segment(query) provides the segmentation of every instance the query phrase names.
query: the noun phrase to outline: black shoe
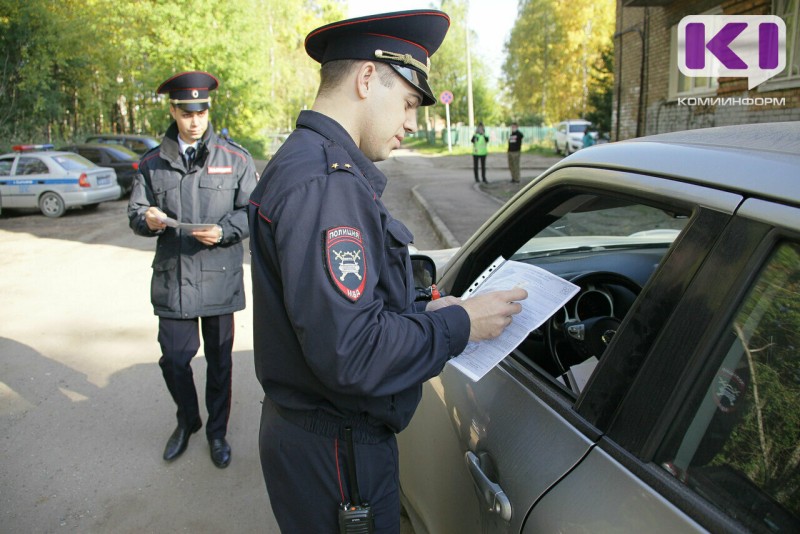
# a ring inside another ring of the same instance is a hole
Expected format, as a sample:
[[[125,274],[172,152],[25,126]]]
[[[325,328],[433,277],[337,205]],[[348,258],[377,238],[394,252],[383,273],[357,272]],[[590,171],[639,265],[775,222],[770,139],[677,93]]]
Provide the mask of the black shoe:
[[[169,438],[164,451],[163,458],[166,461],[171,461],[178,457],[186,450],[190,435],[196,432],[201,428],[202,424],[198,421],[194,427],[187,427],[179,425],[178,426]]]
[[[486,179],[484,177],[483,182],[484,183],[488,183]]]
[[[217,468],[224,468],[228,466],[231,460],[231,448],[227,441],[223,438],[217,438],[209,441],[210,449],[210,454],[212,461]]]

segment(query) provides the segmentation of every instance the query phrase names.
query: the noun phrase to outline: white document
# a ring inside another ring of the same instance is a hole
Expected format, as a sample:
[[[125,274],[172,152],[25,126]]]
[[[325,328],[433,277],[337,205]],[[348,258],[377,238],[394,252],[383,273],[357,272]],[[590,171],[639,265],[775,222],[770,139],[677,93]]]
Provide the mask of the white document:
[[[210,229],[217,225],[213,223],[186,223],[180,222],[170,217],[162,217],[160,220],[169,227],[179,229],[183,229],[188,231],[201,230],[205,230]]]
[[[536,266],[516,261],[507,261],[500,257],[488,268],[483,272],[462,297],[464,299],[486,292],[521,287],[528,292],[528,297],[522,301],[522,311],[513,317],[512,322],[498,338],[480,342],[469,342],[463,353],[447,362],[462,372],[473,381],[477,381],[515,349],[532,331],[540,326],[571,299],[580,290],[578,286]]]

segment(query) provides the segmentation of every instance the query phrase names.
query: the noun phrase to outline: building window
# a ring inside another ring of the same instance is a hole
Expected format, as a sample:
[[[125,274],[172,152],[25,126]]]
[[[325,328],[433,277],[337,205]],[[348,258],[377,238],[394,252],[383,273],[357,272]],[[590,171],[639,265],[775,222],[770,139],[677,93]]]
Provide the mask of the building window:
[[[670,61],[669,98],[674,100],[680,97],[697,96],[715,95],[718,87],[717,77],[689,77],[680,72],[678,65],[678,24],[671,27]],[[718,8],[701,14],[705,15],[722,15],[722,9]],[[793,1],[797,2],[797,0],[788,0]]]
[[[795,86],[800,85],[800,0],[773,0],[772,7],[772,13],[782,18],[786,26],[786,68],[780,73],[770,80],[773,85],[776,82],[793,82],[787,86]]]

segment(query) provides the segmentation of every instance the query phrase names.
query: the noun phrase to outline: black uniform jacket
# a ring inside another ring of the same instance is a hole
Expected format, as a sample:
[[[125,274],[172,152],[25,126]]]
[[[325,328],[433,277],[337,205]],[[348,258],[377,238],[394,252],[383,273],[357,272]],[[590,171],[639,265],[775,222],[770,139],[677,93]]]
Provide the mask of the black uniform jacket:
[[[249,214],[253,288],[255,370],[265,392],[282,415],[322,435],[338,435],[342,420],[354,428],[354,438],[363,441],[381,439],[406,427],[420,400],[422,382],[439,374],[449,357],[459,354],[467,344],[470,327],[468,315],[461,306],[451,306],[434,312],[414,311],[414,288],[408,246],[414,237],[404,225],[390,215],[380,199],[387,179],[362,153],[344,129],[334,120],[313,111],[302,111],[294,131],[271,160],[251,198]]]
[[[179,150],[176,125],[173,121],[159,146],[142,156],[129,201],[128,214],[131,228],[137,235],[158,236],[151,286],[151,299],[155,314],[161,317],[183,319],[228,314],[245,308],[242,265],[243,257],[242,240],[248,237],[247,212],[248,199],[258,181],[253,159],[243,147],[216,136],[210,124],[204,135],[193,165],[188,170]],[[188,223],[214,223],[221,226],[224,238],[221,244],[210,246],[204,245],[185,230],[168,227],[162,232],[153,232],[146,225],[144,214],[150,206],[156,206],[171,218]]]

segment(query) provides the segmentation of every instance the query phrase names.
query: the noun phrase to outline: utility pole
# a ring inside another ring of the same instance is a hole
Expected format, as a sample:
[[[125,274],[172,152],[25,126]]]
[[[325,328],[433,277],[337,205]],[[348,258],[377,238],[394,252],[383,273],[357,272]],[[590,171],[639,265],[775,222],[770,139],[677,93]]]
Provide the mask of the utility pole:
[[[470,44],[469,12],[469,2],[467,0],[466,5],[466,22],[465,26],[466,30],[466,52],[467,74],[467,89],[468,111],[468,116],[469,128],[470,134],[474,129],[474,109],[473,102],[472,79],[471,65]]]

